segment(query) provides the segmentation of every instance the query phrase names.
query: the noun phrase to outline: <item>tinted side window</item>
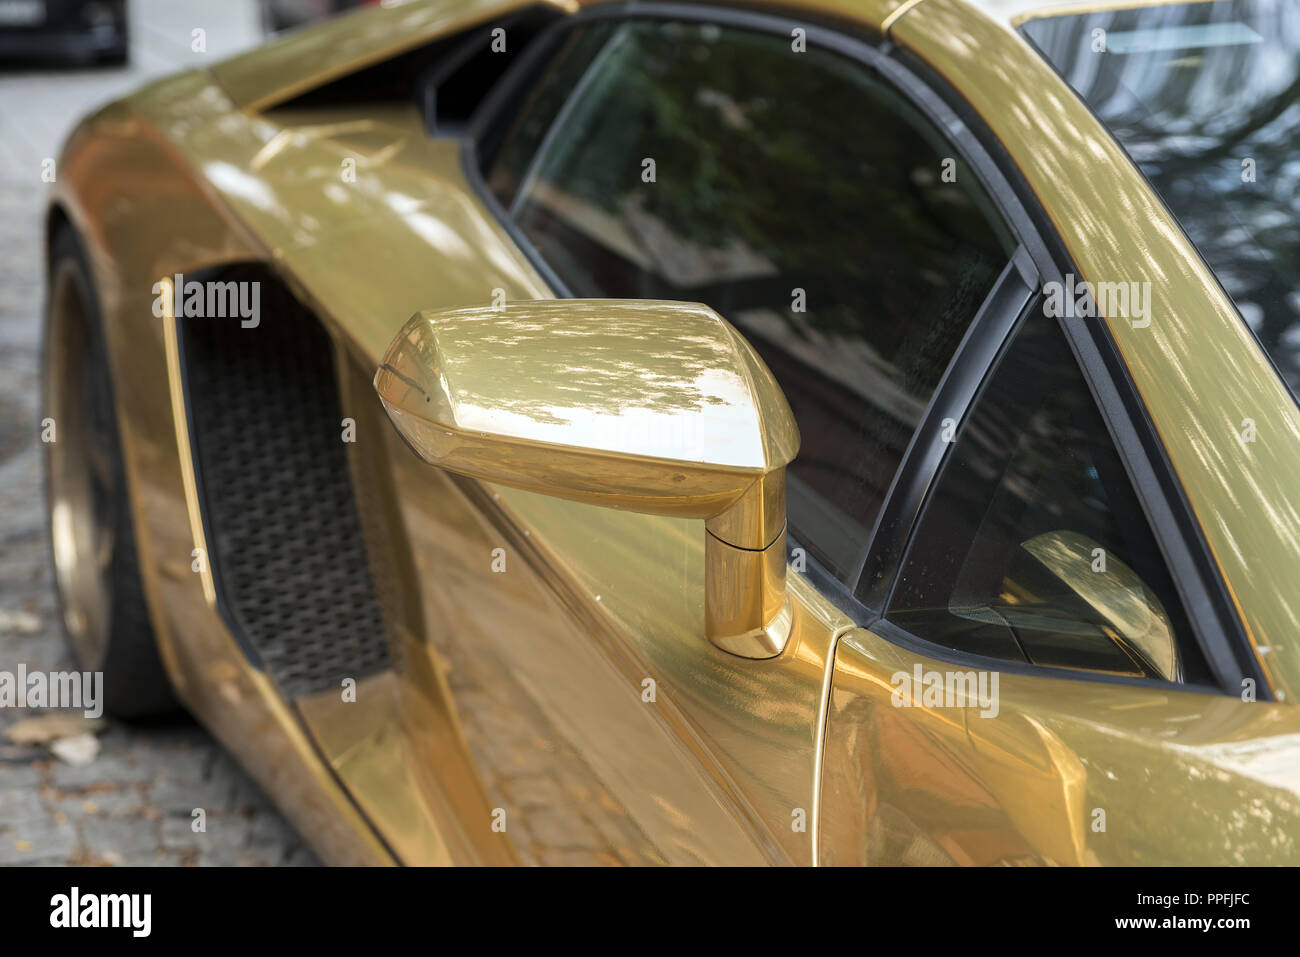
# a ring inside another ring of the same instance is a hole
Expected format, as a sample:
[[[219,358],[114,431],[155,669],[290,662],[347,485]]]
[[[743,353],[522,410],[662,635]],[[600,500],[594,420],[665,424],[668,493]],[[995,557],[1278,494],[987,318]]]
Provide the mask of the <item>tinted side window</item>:
[[[903,564],[886,617],[919,637],[958,650],[1033,664],[1212,684],[1159,548],[1064,335],[1053,320],[1033,315],[1021,327],[955,438]]]
[[[523,178],[565,102],[574,91],[595,55],[609,38],[616,26],[612,23],[597,23],[573,30],[555,45],[554,50],[531,66],[527,75],[518,80],[520,88],[526,90],[522,106],[510,116],[503,129],[497,124],[492,124],[477,145],[481,155],[493,154],[487,173],[488,187],[506,210],[512,207]]]
[[[821,49],[794,54],[788,38],[695,24],[631,21],[615,28],[555,121],[515,199],[515,221],[576,296],[687,300],[707,303],[739,327],[772,369],[790,401],[802,433],[802,450],[788,473],[791,531],[842,578],[856,567],[899,460],[962,336],[1010,255],[1012,245],[971,173],[932,126],[859,63]]]

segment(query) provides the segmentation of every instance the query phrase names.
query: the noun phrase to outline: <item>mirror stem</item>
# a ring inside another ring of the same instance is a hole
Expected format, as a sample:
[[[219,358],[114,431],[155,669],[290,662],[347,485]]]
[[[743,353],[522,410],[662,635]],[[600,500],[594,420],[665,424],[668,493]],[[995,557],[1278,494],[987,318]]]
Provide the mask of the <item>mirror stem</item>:
[[[764,659],[782,654],[791,632],[792,612],[786,595],[785,514],[784,469],[773,472],[756,482],[733,506],[706,522],[706,633],[711,643],[728,652],[745,658]]]

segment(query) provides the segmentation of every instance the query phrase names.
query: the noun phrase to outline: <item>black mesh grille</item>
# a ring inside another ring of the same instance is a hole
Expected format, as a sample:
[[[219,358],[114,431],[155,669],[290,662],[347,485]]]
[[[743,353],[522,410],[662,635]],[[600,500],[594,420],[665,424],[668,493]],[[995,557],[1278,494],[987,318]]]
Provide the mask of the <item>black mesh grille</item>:
[[[180,321],[189,410],[211,566],[219,597],[234,630],[286,696],[292,698],[339,685],[344,677],[360,678],[388,666],[383,623],[368,564],[342,437],[341,413],[329,339],[316,320],[275,283],[262,281],[260,324],[243,329],[238,318],[187,318]],[[258,275],[225,275],[222,280],[256,280]]]

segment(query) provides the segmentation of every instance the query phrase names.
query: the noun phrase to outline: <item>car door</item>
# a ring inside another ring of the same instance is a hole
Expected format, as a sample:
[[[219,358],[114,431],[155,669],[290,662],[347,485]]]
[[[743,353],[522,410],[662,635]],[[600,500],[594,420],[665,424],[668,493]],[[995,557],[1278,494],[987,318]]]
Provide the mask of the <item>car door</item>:
[[[802,452],[788,471],[790,588],[795,628],[784,654],[768,660],[739,659],[704,638],[704,535],[700,523],[619,512],[448,477],[441,495],[403,490],[414,547],[428,568],[437,613],[429,627],[466,742],[488,795],[494,833],[525,863],[815,863],[818,855],[818,761],[834,639],[857,625],[842,599],[856,581],[897,470],[977,315],[1015,317],[1026,296],[1015,242],[975,176],[935,124],[871,66],[881,55],[867,44],[814,29],[809,47],[781,20],[702,9],[642,17],[633,10],[577,18],[516,71],[474,133],[487,198],[560,296],[701,300],[732,321],[767,362],[788,397],[802,433]]]
[[[943,445],[942,460],[912,528],[902,561],[883,586],[862,589],[861,597],[883,596],[884,616],[846,633],[838,643],[826,735],[821,860],[833,864],[1117,864],[1296,863],[1295,709],[1257,699],[1253,680],[1228,675],[1222,636],[1209,621],[1189,619],[1183,595],[1196,593],[1186,582],[1176,585],[1159,543],[1061,327],[1035,299],[953,434],[932,441]]]

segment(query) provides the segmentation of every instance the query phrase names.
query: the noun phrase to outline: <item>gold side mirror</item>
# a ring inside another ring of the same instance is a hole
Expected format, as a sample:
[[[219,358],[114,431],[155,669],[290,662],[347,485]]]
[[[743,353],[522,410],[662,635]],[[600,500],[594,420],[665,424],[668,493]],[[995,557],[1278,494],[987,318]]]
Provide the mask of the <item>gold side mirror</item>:
[[[640,512],[706,520],[706,634],[721,649],[748,658],[770,658],[783,651],[792,624],[785,589],[785,468],[798,451],[798,431],[787,402],[769,370],[740,334],[712,310],[700,304],[628,300],[543,300],[441,312],[418,312],[396,336],[373,383],[393,423],[414,451],[430,464],[483,480],[573,500]]]

